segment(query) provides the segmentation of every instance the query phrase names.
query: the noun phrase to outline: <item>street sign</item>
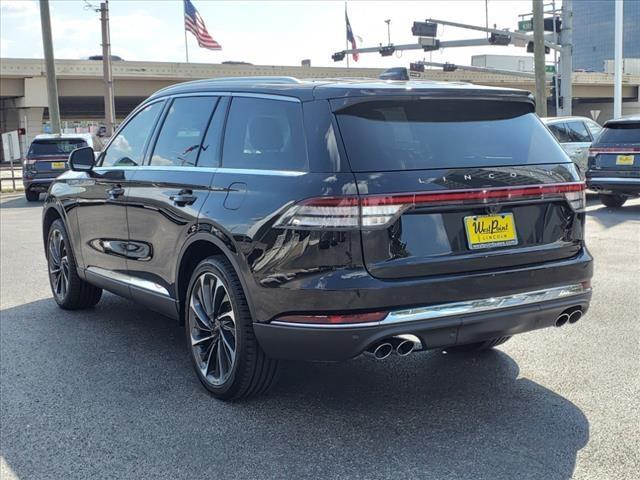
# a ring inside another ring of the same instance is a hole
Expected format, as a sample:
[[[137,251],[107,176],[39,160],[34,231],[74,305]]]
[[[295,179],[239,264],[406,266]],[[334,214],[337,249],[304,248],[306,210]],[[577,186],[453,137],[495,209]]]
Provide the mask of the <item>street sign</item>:
[[[555,65],[546,65],[545,67],[545,71],[546,73],[550,73],[554,74],[556,73],[556,69]]]
[[[533,31],[533,23],[531,19],[527,20],[522,20],[518,22],[518,30],[521,31]]]
[[[2,134],[2,141],[4,157],[4,161],[10,161],[19,160],[21,157],[18,130],[7,132]]]

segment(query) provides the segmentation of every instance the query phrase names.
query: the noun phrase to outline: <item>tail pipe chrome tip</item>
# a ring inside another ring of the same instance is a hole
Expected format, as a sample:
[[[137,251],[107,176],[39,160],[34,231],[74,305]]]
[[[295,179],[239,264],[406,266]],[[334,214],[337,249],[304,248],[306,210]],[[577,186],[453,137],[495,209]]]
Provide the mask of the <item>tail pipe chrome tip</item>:
[[[561,313],[556,320],[555,326],[560,327],[568,323],[573,324],[580,320],[583,315],[582,308],[578,307],[573,307],[566,310]]]
[[[366,350],[367,353],[371,355],[378,360],[382,360],[388,357],[393,352],[394,348],[392,344],[388,341],[382,341],[373,345]]]
[[[576,310],[572,312],[569,316],[569,323],[572,324],[576,323],[579,319],[580,320],[583,314],[581,309],[576,309]]]

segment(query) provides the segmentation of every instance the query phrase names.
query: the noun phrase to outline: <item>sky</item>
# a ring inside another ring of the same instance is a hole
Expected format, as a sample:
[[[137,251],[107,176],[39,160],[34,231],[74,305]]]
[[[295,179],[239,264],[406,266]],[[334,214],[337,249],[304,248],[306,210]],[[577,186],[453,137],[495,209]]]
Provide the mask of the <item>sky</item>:
[[[331,54],[345,48],[344,1],[229,1],[191,0],[205,21],[209,32],[223,47],[222,51],[210,51],[198,47],[195,39],[190,33],[188,39],[190,62],[217,63],[224,61],[244,61],[259,65],[300,65],[301,59],[311,59],[311,66],[346,66],[345,62],[332,62]],[[112,53],[127,60],[185,62],[185,45],[182,0],[110,0],[110,13]],[[413,21],[434,18],[484,26],[485,22],[485,0],[363,1],[350,0],[347,5],[350,22],[355,35],[362,38],[362,46],[376,46],[387,41],[386,19],[391,19],[391,41],[395,44],[416,43],[410,32]],[[99,14],[90,6],[99,7],[99,0],[50,0],[55,58],[61,59],[79,59],[102,53]],[[0,0],[0,56],[15,58],[43,58],[38,1],[34,0]],[[454,48],[428,53],[420,51],[407,51],[383,58],[376,54],[361,55],[357,66],[383,68],[408,65],[410,61],[423,60],[470,65],[472,55],[487,54],[527,55],[523,47],[486,47]],[[531,12],[531,0],[487,0],[489,26],[516,29],[518,15]],[[438,38],[445,40],[483,37],[484,33],[439,26]]]

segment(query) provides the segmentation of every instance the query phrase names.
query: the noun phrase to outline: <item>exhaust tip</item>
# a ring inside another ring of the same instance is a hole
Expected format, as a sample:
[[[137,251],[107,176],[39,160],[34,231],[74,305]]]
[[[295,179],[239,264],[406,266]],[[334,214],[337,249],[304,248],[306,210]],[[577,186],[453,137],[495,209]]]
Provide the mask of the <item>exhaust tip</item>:
[[[571,313],[568,320],[570,324],[573,324],[580,320],[583,314],[582,315],[582,310],[578,309]]]
[[[378,345],[372,352],[374,357],[379,360],[382,360],[388,357],[393,351],[393,346],[389,343],[385,342]]]
[[[569,314],[565,313],[563,313],[557,317],[556,322],[556,324],[555,322],[556,327],[561,327],[566,324],[569,320],[570,318]]]
[[[413,352],[415,348],[415,344],[413,341],[409,340],[402,340],[396,347],[396,353],[400,356],[406,356]]]

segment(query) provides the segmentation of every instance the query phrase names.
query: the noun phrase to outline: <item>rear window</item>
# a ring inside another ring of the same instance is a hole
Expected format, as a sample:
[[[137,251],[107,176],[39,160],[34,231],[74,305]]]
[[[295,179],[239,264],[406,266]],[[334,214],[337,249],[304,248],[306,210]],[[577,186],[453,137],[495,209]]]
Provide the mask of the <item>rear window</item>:
[[[640,124],[620,124],[616,125],[610,125],[603,129],[602,133],[598,138],[598,144],[640,144]]]
[[[88,146],[86,141],[82,139],[52,139],[50,140],[35,140],[31,145],[28,154],[29,157],[40,156],[66,156],[75,149]]]
[[[410,170],[467,167],[499,166],[552,163],[568,163],[569,159],[553,137],[531,110],[530,104],[523,103],[476,100],[385,100],[358,103],[338,112],[337,116],[340,129],[352,169],[357,172]]]

